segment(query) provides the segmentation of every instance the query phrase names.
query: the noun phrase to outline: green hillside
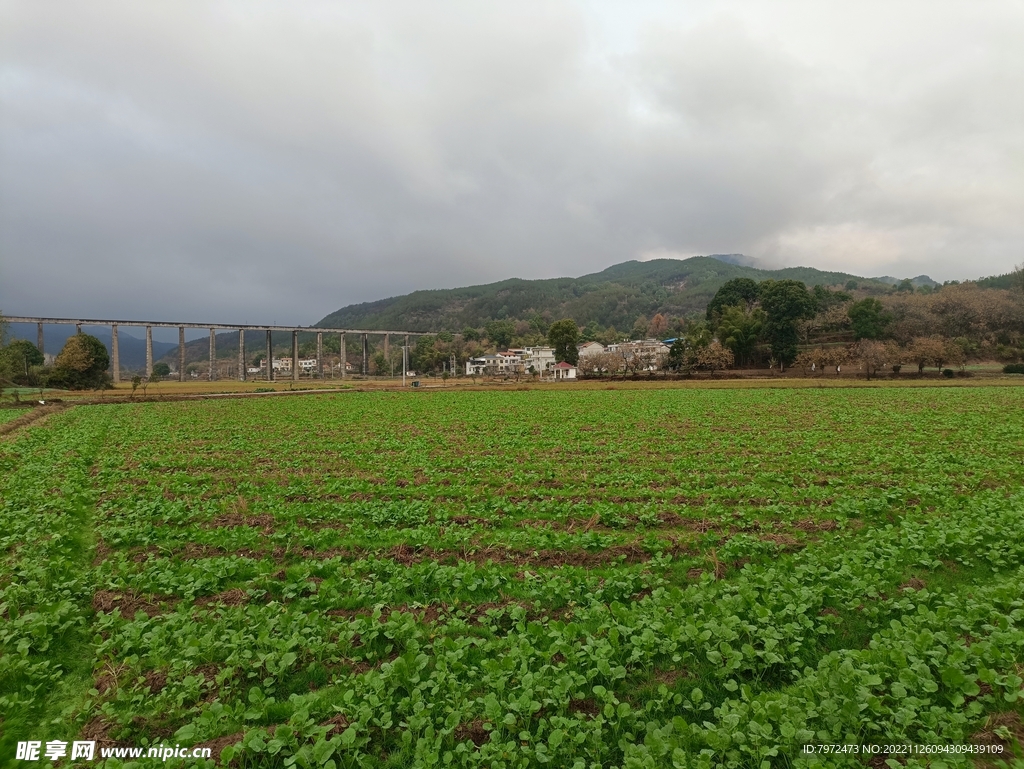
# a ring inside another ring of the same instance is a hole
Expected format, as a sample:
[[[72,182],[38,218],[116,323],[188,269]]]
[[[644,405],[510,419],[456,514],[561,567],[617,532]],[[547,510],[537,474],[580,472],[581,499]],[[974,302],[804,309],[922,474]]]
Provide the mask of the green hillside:
[[[682,317],[701,314],[721,284],[735,277],[748,277],[758,281],[771,278],[800,280],[809,285],[842,285],[853,279],[863,287],[877,286],[880,291],[889,288],[883,283],[853,275],[801,267],[767,270],[730,263],[711,257],[693,257],[685,260],[663,259],[625,262],[582,277],[539,280],[510,279],[490,284],[450,289],[417,291],[410,294],[344,307],[319,320],[317,326],[420,331],[457,331],[467,327],[479,327],[493,319],[526,319],[547,313],[553,319],[569,317],[584,325],[593,322],[602,327],[630,328],[638,316],[660,314]]]

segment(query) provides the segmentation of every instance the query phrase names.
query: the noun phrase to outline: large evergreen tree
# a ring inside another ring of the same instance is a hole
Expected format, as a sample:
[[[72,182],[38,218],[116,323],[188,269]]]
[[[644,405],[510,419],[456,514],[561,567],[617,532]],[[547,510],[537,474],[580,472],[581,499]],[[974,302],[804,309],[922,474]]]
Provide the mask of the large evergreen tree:
[[[577,345],[579,341],[579,330],[574,320],[568,318],[553,323],[549,329],[548,334],[549,343],[554,347],[556,361],[564,361],[573,365],[578,364],[578,352]]]
[[[862,339],[879,339],[883,337],[889,324],[892,319],[892,315],[886,311],[882,303],[877,299],[870,297],[855,303],[849,308],[848,313],[855,336],[858,341]]]
[[[759,298],[759,284],[750,278],[734,278],[721,286],[707,306],[706,317],[708,321],[713,321],[720,317],[725,308],[739,305],[749,309]]]
[[[814,317],[817,304],[803,282],[792,280],[766,280],[759,285],[759,299],[766,316],[762,334],[770,345],[773,357],[783,364],[791,364],[796,357],[798,340],[797,325],[798,320]]]

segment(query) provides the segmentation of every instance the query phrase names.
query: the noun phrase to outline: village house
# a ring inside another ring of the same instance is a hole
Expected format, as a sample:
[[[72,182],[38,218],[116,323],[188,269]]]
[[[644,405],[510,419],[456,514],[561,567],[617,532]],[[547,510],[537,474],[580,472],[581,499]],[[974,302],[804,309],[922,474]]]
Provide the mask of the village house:
[[[671,349],[659,339],[646,339],[636,341],[625,341],[620,343],[612,344],[607,347],[607,352],[621,355],[627,367],[639,371],[653,371],[658,369]]]
[[[528,347],[524,349],[525,355],[523,360],[524,366],[527,371],[532,368],[534,372],[542,374],[549,370],[556,362],[554,348],[550,347]]]
[[[589,341],[577,345],[577,349],[579,357],[583,357],[594,356],[606,353],[605,346],[595,341]]]
[[[577,377],[577,367],[563,361],[552,366],[549,373],[552,379],[557,380],[575,380]]]
[[[505,375],[524,372],[523,359],[513,352],[509,351],[498,352],[469,359],[466,364],[466,376],[491,375]]]

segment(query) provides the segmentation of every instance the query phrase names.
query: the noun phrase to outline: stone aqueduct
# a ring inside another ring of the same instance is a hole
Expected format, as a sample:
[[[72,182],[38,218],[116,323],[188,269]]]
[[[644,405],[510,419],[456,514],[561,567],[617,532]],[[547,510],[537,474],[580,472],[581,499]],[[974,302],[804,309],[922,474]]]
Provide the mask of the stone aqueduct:
[[[370,335],[383,336],[386,356],[389,351],[391,336],[402,337],[407,348],[410,336],[422,336],[423,332],[348,329],[294,326],[168,322],[96,319],[5,316],[6,321],[12,323],[37,323],[37,347],[44,353],[44,325],[75,325],[79,334],[83,326],[109,326],[111,330],[111,364],[114,383],[120,382],[120,366],[117,329],[121,326],[146,328],[146,377],[152,377],[153,367],[152,328],[177,328],[179,333],[178,353],[179,357],[178,373],[179,381],[185,381],[185,329],[209,329],[210,378],[216,378],[216,331],[238,331],[239,337],[238,363],[240,380],[246,381],[245,344],[244,335],[246,331],[266,331],[266,379],[274,379],[272,332],[292,332],[291,361],[291,379],[299,380],[298,333],[316,333],[317,373],[323,376],[323,334],[338,334],[340,338],[340,355],[343,362],[346,358],[346,335],[359,335],[362,351],[361,374],[368,375],[368,339]],[[341,377],[345,376],[344,364],[341,368]]]

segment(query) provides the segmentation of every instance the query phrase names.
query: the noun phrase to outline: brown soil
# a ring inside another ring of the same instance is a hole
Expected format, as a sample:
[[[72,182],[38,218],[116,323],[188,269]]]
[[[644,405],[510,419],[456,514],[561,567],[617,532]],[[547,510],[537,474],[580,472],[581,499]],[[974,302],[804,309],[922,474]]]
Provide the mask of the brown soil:
[[[202,675],[206,682],[210,684],[214,683],[221,669],[220,665],[216,663],[206,663],[196,668],[192,673]]]
[[[573,714],[583,714],[589,718],[593,718],[599,714],[600,710],[600,705],[592,698],[577,700],[570,700],[568,707],[569,712]]]
[[[706,531],[705,523],[681,516],[674,512],[667,511],[659,513],[656,523],[641,520],[639,516],[629,515],[623,517],[621,525],[614,527],[600,523],[600,516],[596,514],[590,518],[571,517],[564,519],[534,519],[528,518],[520,519],[514,524],[518,528],[545,528],[557,531],[575,532],[600,531],[608,532],[633,527],[642,523],[649,528],[678,528]],[[492,523],[484,521],[485,526]],[[467,518],[470,516],[459,516]]]
[[[87,723],[77,738],[83,741],[95,741],[97,745],[96,755],[98,756],[100,748],[114,745],[114,740],[109,733],[116,727],[101,717],[96,717]]]
[[[146,672],[144,677],[145,686],[148,687],[151,694],[155,694],[163,690],[167,683],[167,675],[165,671],[161,670],[151,670]]]
[[[436,623],[440,619],[448,614],[450,610],[447,604],[429,604],[425,606],[411,606],[407,604],[403,604],[384,608],[381,613],[380,622],[387,622],[391,614],[396,612],[413,614],[419,621],[430,624]],[[358,613],[353,616],[369,616],[369,610],[354,610]],[[344,614],[334,616],[346,616],[351,610],[332,610],[329,615],[335,611],[346,612]]]
[[[112,673],[107,672],[97,678],[94,685],[101,695],[105,694],[116,686],[117,682],[116,678]]]
[[[1003,755],[992,755],[992,762],[987,762],[985,758],[981,758],[976,762],[978,766],[985,767],[995,764],[996,759],[1004,760],[1009,757],[1020,758],[1014,752],[1014,742],[1024,747],[1024,722],[1018,712],[1010,711],[991,715],[987,718],[983,728],[970,739],[971,744],[984,745],[1002,745],[1005,749]],[[996,733],[997,728],[1002,732],[1002,727],[1009,731],[1010,739],[1003,738]]]
[[[488,611],[497,610],[503,610],[513,606],[518,606],[524,609],[528,608],[526,604],[520,601],[512,600],[507,600],[500,602],[490,602],[479,604],[466,611],[466,617],[467,621],[475,621],[482,624],[485,615]]]
[[[346,619],[353,619],[370,616],[371,610],[366,608],[352,609],[344,609],[339,608],[335,609],[331,609],[325,613],[329,616],[342,617]]]
[[[238,588],[234,588],[215,595],[195,599],[195,605],[200,606],[223,604],[227,606],[240,606],[249,603],[249,597],[245,590]]]
[[[175,555],[187,560],[193,560],[216,557],[226,555],[223,549],[210,545],[191,542],[187,542],[183,548],[175,553]]]
[[[65,408],[65,406],[58,404],[32,408],[22,415],[0,425],[0,436],[6,435],[42,419]]]
[[[235,550],[228,550],[214,546],[196,543],[189,543],[170,554],[188,560],[197,560],[228,555],[256,560],[268,559],[280,563],[299,558],[308,559],[312,557],[321,560],[335,557],[358,558],[361,554],[357,551],[346,548],[333,548],[321,551],[317,551],[310,548],[294,549],[290,547],[276,546],[272,548],[242,548]],[[150,557],[140,550],[133,560],[140,558],[144,561]],[[155,548],[148,548],[148,552],[160,552]]]
[[[137,612],[141,611],[151,617],[168,612],[180,599],[170,596],[158,596],[154,595],[146,596],[130,591],[126,593],[120,593],[101,589],[94,594],[92,606],[96,612],[110,613],[119,608],[123,618],[133,618]]]
[[[332,718],[320,725],[329,727],[326,737],[328,740],[335,734],[339,734],[345,731],[350,725],[349,720],[343,714],[339,713]]]
[[[609,564],[623,557],[626,563],[634,564],[650,560],[652,556],[636,544],[615,546],[601,551],[591,552],[580,549],[564,550],[517,551],[490,546],[474,550],[459,551],[451,550],[438,550],[428,547],[416,550],[402,543],[391,548],[386,555],[402,565],[412,565],[428,561],[443,563],[472,562],[482,566],[486,563],[524,565],[551,567],[569,566],[592,568]]]
[[[493,525],[493,522],[487,519],[470,515],[456,515],[440,522],[443,524],[451,524],[463,526],[469,525],[487,527]]]
[[[651,677],[651,681],[656,684],[663,684],[670,688],[675,685],[677,681],[691,678],[689,671],[684,669],[680,670],[670,670],[656,671]]]
[[[811,519],[802,519],[792,524],[793,528],[810,533],[833,531],[838,528],[837,522],[833,520],[822,520],[818,521]]]
[[[456,727],[453,737],[458,742],[472,741],[475,746],[480,747],[489,740],[489,732],[484,729],[484,722],[479,718],[469,723],[461,723]]]
[[[196,744],[194,748],[210,748],[213,760],[219,763],[220,755],[224,748],[232,746],[241,741],[244,735],[242,731],[216,738]]]
[[[917,591],[926,588],[926,583],[922,580],[917,578],[913,578],[908,580],[899,586],[899,590],[913,590]]]
[[[258,528],[262,530],[264,534],[271,534],[276,522],[273,516],[268,514],[254,515],[236,511],[219,515],[202,526],[207,529],[220,528],[245,527]]]
[[[800,541],[788,535],[779,533],[763,533],[759,535],[760,539],[776,544],[784,552],[793,552],[806,547],[806,543]]]

